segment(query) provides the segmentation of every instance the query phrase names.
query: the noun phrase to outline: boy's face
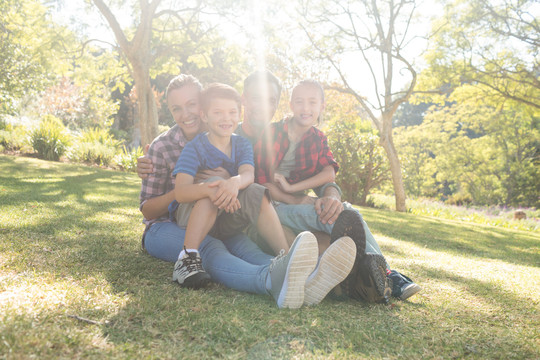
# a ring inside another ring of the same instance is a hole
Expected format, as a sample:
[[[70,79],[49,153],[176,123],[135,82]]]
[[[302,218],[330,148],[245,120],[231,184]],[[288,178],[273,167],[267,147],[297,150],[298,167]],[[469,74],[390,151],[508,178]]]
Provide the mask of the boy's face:
[[[173,90],[168,93],[167,100],[168,108],[172,115],[175,121],[182,130],[185,137],[189,140],[193,139],[202,129],[202,124],[200,119],[199,90],[195,85],[187,85]]]
[[[230,99],[216,98],[211,100],[207,112],[201,111],[201,118],[207,125],[209,131],[212,135],[220,137],[230,137],[236,129],[240,118],[240,111],[237,101]]]
[[[246,122],[249,122],[252,127],[259,130],[263,130],[271,121],[277,109],[279,102],[279,91],[277,85],[273,83],[261,82],[263,83],[253,83],[246,89],[244,89],[244,93],[242,97],[245,114],[244,118]]]
[[[320,114],[324,110],[324,105],[320,89],[314,86],[304,85],[299,85],[293,91],[290,103],[290,108],[293,113],[294,120],[298,125],[305,126],[311,126],[316,124]]]

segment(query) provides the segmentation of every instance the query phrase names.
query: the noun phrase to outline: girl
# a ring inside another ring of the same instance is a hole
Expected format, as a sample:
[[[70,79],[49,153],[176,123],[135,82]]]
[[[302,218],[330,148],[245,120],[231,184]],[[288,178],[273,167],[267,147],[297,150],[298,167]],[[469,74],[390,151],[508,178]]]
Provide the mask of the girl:
[[[355,270],[370,269],[371,282],[375,285],[379,296],[387,301],[389,289],[393,282],[392,295],[404,300],[420,291],[420,287],[401,274],[390,270],[377,243],[357,210],[347,203],[342,203],[345,210],[341,212],[335,224],[323,224],[317,215],[314,204],[316,199],[304,196],[297,196],[299,192],[320,187],[334,181],[338,166],[328,145],[326,136],[314,126],[320,122],[321,114],[325,107],[323,87],[315,80],[302,80],[293,89],[290,101],[291,116],[277,123],[273,123],[254,148],[256,164],[256,181],[269,189],[272,197],[276,202],[276,209],[281,223],[298,232],[304,230],[324,232],[331,235],[331,242],[343,235],[348,235],[355,241],[357,248],[357,257],[355,266],[346,281],[353,281]]]

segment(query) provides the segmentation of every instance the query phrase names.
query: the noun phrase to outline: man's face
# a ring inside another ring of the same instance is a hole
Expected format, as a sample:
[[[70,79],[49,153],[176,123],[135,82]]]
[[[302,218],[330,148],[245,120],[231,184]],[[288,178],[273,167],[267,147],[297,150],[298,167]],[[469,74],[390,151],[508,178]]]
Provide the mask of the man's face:
[[[245,116],[244,118],[246,122],[249,122],[252,127],[258,129],[264,129],[271,121],[277,109],[279,101],[279,91],[276,84],[263,82],[261,83],[253,83],[246,89],[244,89],[244,93],[242,97],[243,101]]]
[[[211,135],[217,137],[230,137],[237,127],[240,117],[240,112],[239,105],[234,99],[215,98],[210,101],[210,105],[207,112],[201,111],[201,118],[206,124]]]
[[[172,115],[175,121],[182,130],[185,137],[189,140],[193,139],[202,129],[202,125],[199,114],[200,113],[199,96],[200,90],[194,85],[187,85],[173,90],[168,93],[167,100],[168,108]]]

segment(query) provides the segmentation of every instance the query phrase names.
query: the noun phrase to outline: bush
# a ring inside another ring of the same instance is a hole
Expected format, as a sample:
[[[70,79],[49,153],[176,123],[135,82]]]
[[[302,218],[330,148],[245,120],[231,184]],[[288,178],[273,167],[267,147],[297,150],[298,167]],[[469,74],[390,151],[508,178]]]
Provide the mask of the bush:
[[[118,150],[116,148],[96,142],[81,142],[72,148],[68,154],[68,158],[72,161],[77,162],[81,162],[95,164],[101,166],[106,166],[110,165],[117,154]]]
[[[136,172],[137,166],[137,158],[143,155],[143,151],[141,147],[138,147],[130,151],[124,146],[121,154],[117,155],[115,160],[118,166],[119,166],[125,171],[132,172]]]
[[[107,129],[101,128],[95,128],[91,129],[88,129],[82,132],[79,138],[79,142],[84,143],[97,143],[111,147],[118,150],[121,144],[121,141],[115,139],[114,135],[110,133]]]
[[[9,125],[4,129],[0,131],[0,144],[5,150],[12,151],[28,150],[28,134],[26,128],[22,126],[17,126],[13,127]]]
[[[90,163],[102,166],[107,166],[113,163],[114,158],[118,153],[121,142],[115,139],[113,135],[108,130],[100,128],[84,130],[79,136],[76,144],[71,150],[68,155],[69,159],[76,162],[83,162]]]
[[[58,161],[65,152],[70,143],[70,137],[61,121],[57,118],[51,115],[44,115],[40,123],[39,127],[33,130],[30,135],[30,143],[32,147],[38,154],[38,158],[49,160]]]

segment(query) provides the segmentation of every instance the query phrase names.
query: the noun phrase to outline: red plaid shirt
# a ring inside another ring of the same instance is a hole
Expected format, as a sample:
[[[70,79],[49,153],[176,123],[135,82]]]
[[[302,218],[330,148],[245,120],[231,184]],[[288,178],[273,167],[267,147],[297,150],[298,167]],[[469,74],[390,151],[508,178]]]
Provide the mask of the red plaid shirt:
[[[321,131],[312,126],[303,136],[296,149],[295,158],[295,169],[292,171],[287,179],[289,183],[293,184],[309,178],[321,172],[323,168],[329,165],[333,166],[337,174],[339,168],[328,145],[327,138]],[[254,146],[256,182],[260,184],[272,182],[274,172],[282,160],[289,147],[290,142],[288,138],[288,120],[286,119],[279,122],[271,124],[258,142]]]
[[[185,138],[181,129],[178,125],[174,125],[171,129],[157,137],[152,143],[148,151],[147,156],[152,161],[154,172],[148,175],[147,179],[143,179],[140,195],[140,210],[148,199],[165,194],[174,189],[174,178],[172,173],[180,154],[184,147],[187,141]],[[169,221],[168,214],[157,219],[150,221],[143,219],[145,224],[163,221]]]

